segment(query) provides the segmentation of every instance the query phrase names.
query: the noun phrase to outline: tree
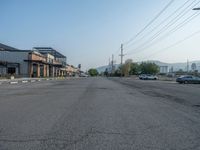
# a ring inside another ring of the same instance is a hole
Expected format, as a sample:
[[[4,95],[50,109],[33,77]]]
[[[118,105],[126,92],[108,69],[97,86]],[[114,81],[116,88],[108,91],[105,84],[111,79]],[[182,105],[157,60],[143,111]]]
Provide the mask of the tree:
[[[92,68],[88,70],[89,75],[92,76],[97,76],[98,74],[98,73],[97,69]]]
[[[137,75],[139,72],[139,65],[136,63],[131,63],[129,74],[132,75]]]
[[[128,59],[124,62],[126,63],[122,65],[122,73],[124,76],[128,76],[130,72],[132,61],[132,59]]]
[[[139,67],[140,73],[143,74],[155,74],[159,72],[159,65],[158,67],[155,63],[143,62],[142,62]]]
[[[196,64],[197,63],[192,63],[191,67],[193,72],[194,71],[195,71],[197,67]]]
[[[121,75],[121,71],[120,67],[116,70],[115,71],[114,76],[116,77],[120,77]]]

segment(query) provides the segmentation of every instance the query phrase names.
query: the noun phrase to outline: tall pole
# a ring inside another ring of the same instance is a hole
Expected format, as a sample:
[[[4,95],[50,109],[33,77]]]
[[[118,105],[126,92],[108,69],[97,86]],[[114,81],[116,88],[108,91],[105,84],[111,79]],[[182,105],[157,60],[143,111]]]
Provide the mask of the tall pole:
[[[189,71],[189,60],[187,58],[187,74]]]
[[[111,63],[110,57],[109,56],[109,61],[108,70],[107,70],[109,75],[110,75],[110,71]]]
[[[114,55],[112,53],[112,56],[111,67],[111,71],[113,74],[114,65],[113,67],[114,63]]]
[[[121,44],[121,55],[120,53],[121,59],[121,78],[122,76],[122,71],[123,59],[124,54],[123,53],[123,44]]]

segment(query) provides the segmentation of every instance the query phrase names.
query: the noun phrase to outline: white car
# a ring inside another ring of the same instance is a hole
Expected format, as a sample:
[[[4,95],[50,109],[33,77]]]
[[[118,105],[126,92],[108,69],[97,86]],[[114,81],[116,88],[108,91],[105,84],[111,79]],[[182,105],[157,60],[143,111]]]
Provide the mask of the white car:
[[[83,73],[82,74],[81,72],[80,77],[89,77],[87,74]]]
[[[158,80],[158,77],[154,75],[150,74],[141,74],[139,77],[139,79],[144,80]]]

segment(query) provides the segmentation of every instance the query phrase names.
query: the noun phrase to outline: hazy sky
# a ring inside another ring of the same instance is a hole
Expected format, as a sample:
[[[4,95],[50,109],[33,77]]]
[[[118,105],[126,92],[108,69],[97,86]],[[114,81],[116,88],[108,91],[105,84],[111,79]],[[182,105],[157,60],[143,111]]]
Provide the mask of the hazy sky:
[[[111,55],[115,53],[115,60],[120,64],[119,54],[118,50],[121,43],[124,43],[134,36],[146,25],[168,4],[170,0],[86,0],[0,0],[0,42],[21,49],[30,49],[35,46],[49,46],[58,50],[67,56],[69,64],[77,65],[81,63],[84,69],[108,64],[108,60]],[[165,25],[170,21],[165,19],[188,0],[175,0],[168,9],[131,44],[126,49],[126,44],[123,52],[127,54],[124,59],[130,58],[134,61],[151,60],[158,60],[166,62],[182,62],[188,60],[200,60],[200,33],[188,40],[172,48],[163,50],[165,48],[199,30],[200,30],[200,15],[195,18],[183,27],[172,34],[168,34],[171,28],[172,29],[191,15],[199,12],[191,10],[192,6],[187,8],[185,7],[198,2],[198,1],[190,0],[179,12],[189,9],[185,16],[179,16],[176,22],[172,22],[172,26],[162,31],[160,37],[166,37],[160,41],[158,36],[155,44],[150,46],[146,42]],[[153,31],[155,32],[149,32],[164,20],[167,20]],[[169,17],[172,19],[178,14],[178,12]],[[200,8],[200,3],[195,6]],[[169,36],[165,36],[167,33]]]

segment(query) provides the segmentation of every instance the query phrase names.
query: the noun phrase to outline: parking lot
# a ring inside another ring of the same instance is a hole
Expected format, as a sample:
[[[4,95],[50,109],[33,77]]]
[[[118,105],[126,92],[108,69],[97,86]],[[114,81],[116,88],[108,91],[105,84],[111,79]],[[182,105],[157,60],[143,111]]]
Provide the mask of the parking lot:
[[[169,101],[176,102],[180,104],[185,104],[193,106],[194,105],[200,105],[200,84],[180,84],[175,81],[171,81],[155,80],[140,80],[137,78],[124,78],[120,79],[114,78],[112,79],[120,83],[127,86],[144,94],[147,95],[157,98],[164,98]]]
[[[163,150],[174,149],[178,150],[189,149],[196,150],[200,149],[200,85],[184,84],[180,84],[170,81],[146,81],[129,78],[102,78],[84,78],[64,80],[53,80],[30,83],[32,82],[25,83],[0,85],[0,149],[3,150],[61,150],[80,150],[85,149],[89,150],[100,149],[112,149],[119,150],[123,149],[130,150],[134,149],[139,150]]]

